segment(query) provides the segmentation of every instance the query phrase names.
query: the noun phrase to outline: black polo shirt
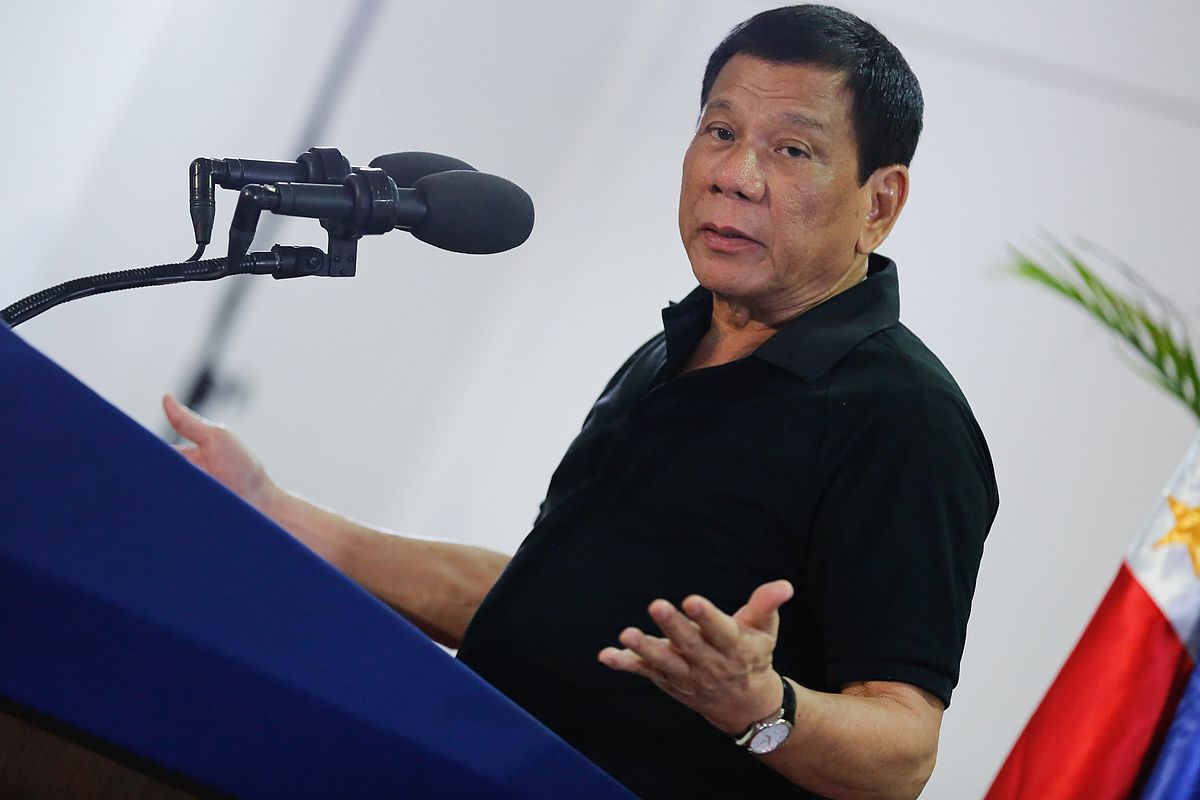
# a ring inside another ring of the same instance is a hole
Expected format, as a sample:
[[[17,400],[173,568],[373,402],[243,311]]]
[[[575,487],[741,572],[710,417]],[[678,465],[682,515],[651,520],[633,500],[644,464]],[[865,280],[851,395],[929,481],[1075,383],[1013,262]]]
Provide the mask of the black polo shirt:
[[[712,297],[701,288],[663,312],[665,331],[637,350],[605,389],[555,472],[535,526],[473,618],[459,653],[461,660],[627,786],[643,797],[740,797],[807,796],[643,678],[607,669],[595,657],[628,624],[657,633],[646,606],[658,596],[676,603],[695,592],[732,614],[760,583],[787,577],[797,593],[783,608],[774,665],[782,673],[813,689],[837,693],[847,681],[899,680],[925,688],[948,703],[955,684],[983,542],[998,505],[993,469],[984,439],[959,388],[937,358],[900,321],[896,265],[872,255],[868,279],[786,324],[751,356],[723,365],[678,374],[710,323]]]

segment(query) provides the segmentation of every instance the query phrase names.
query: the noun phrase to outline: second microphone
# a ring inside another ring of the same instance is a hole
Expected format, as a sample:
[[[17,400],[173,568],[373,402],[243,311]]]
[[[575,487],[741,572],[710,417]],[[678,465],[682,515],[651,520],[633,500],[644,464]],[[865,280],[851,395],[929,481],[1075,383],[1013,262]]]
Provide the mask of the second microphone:
[[[243,187],[231,229],[230,255],[240,257],[249,248],[260,211],[266,210],[276,214],[320,219],[328,228],[331,223],[342,229],[341,234],[351,238],[399,229],[411,232],[416,238],[440,248],[460,253],[483,254],[503,252],[524,243],[532,231],[535,216],[532,200],[518,185],[498,176],[467,170],[442,171],[418,179],[411,188],[401,188],[380,168],[361,168],[338,185],[296,183],[254,184]]]

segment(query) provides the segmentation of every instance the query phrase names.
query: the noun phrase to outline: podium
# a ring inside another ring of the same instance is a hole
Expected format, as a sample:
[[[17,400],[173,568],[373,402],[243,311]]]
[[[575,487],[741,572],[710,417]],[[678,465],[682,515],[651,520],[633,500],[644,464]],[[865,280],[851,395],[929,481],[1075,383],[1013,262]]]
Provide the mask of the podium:
[[[0,796],[319,798],[631,798],[626,790],[388,608],[0,324]]]

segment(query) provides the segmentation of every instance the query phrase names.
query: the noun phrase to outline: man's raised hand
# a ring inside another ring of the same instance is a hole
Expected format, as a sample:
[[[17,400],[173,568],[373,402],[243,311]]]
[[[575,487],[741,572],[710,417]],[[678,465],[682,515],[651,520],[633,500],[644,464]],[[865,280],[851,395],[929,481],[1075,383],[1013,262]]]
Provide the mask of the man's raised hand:
[[[188,442],[175,448],[191,462],[269,517],[272,504],[279,491],[256,458],[223,426],[207,420],[178,402],[171,394],[163,397],[164,412],[171,427]]]
[[[649,636],[636,627],[625,628],[618,638],[624,648],[607,647],[598,654],[599,661],[613,669],[634,673],[649,679],[670,696],[701,714],[715,727],[735,735],[778,709],[782,701],[782,685],[771,663],[779,625],[779,608],[793,596],[793,587],[787,580],[777,580],[758,587],[744,606],[727,616],[702,596],[692,595],[682,601],[680,610],[664,599],[653,600],[648,610],[664,637]]]

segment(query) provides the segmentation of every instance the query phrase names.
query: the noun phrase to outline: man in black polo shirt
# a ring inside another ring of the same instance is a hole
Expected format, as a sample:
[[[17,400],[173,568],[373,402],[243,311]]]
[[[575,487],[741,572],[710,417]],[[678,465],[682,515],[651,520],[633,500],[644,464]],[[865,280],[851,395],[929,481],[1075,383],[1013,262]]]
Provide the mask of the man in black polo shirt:
[[[664,312],[664,332],[640,348],[611,380],[555,473],[534,528],[512,559],[479,548],[384,535],[281,491],[227,433],[167,401],[171,424],[198,445],[188,456],[440,641],[458,648],[461,659],[633,790],[647,797],[917,796],[932,770],[942,712],[955,685],[978,563],[998,499],[987,447],[962,394],[940,362],[899,322],[896,266],[875,253],[904,206],[922,112],[919,84],[896,49],[870,25],[835,8],[800,6],[760,14],[735,29],[712,55],[703,81],[701,121],[684,160],[679,216],[682,239],[701,288]]]

